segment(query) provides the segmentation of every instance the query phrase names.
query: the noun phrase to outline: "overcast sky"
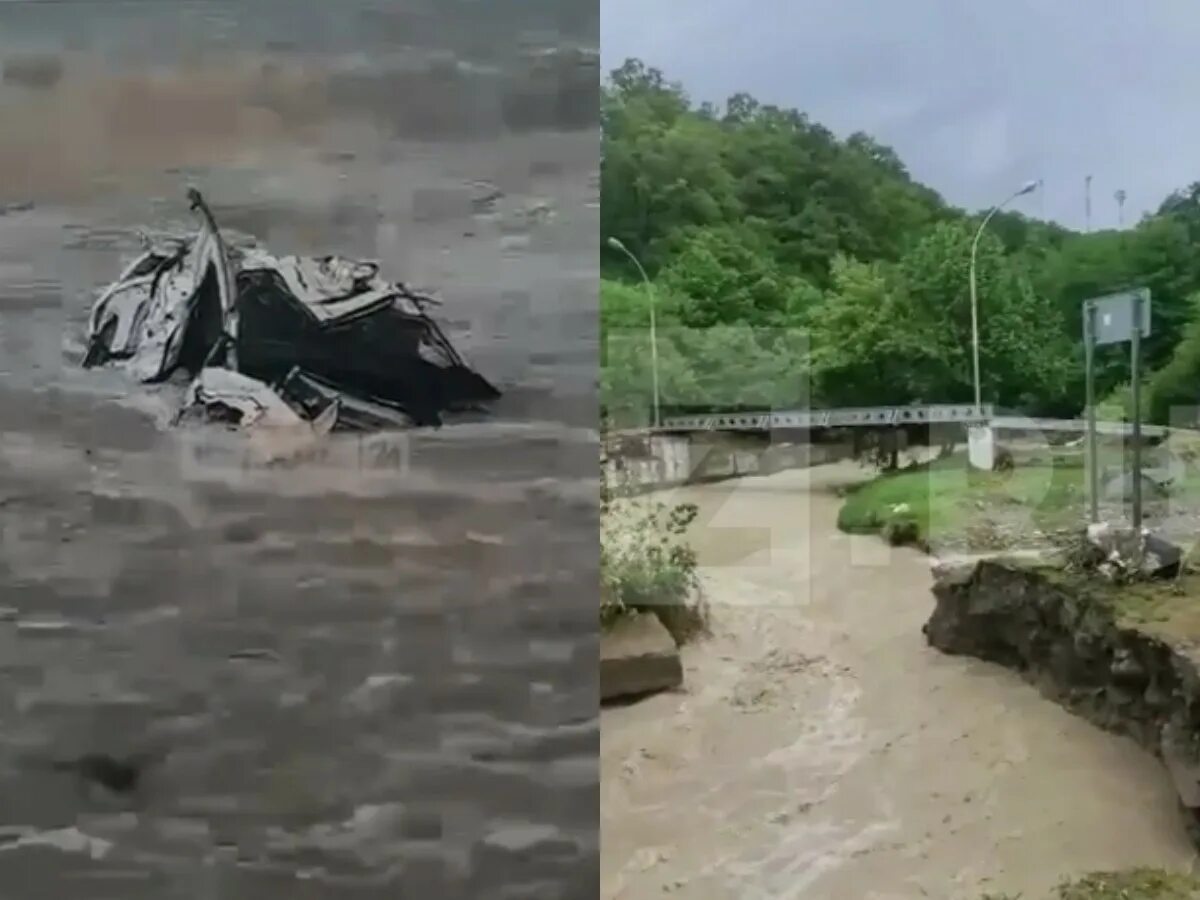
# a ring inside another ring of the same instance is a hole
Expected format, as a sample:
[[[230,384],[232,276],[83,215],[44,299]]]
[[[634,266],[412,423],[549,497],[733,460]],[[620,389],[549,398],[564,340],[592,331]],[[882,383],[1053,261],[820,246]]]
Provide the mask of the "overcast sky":
[[[1156,207],[1168,192],[1200,179],[1200,5],[1194,0],[1145,0],[1109,3],[1054,0],[1012,0],[978,3],[967,0],[601,0],[601,47],[606,73],[631,55],[663,70],[668,79],[681,81],[694,101],[721,101],[742,90],[762,101],[799,109],[842,136],[861,129],[895,148],[915,177],[940,191],[950,202],[969,207],[988,207],[1027,180],[1044,178],[1044,194],[1020,198],[1012,208],[1081,228],[1085,223],[1084,175],[1092,174],[1092,227],[1117,225],[1116,189],[1126,190],[1125,224]]]

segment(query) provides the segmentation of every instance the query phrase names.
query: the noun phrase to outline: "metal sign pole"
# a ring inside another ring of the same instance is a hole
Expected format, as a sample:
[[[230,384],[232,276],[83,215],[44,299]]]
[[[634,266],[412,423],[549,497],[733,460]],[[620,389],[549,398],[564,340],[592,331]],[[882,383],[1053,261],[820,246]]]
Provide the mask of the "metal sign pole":
[[[1089,485],[1090,519],[1092,523],[1099,523],[1098,498],[1099,487],[1094,386],[1094,361],[1096,305],[1090,301],[1085,304],[1084,317],[1085,363],[1087,422],[1087,461]]]
[[[1131,342],[1131,385],[1133,425],[1132,484],[1132,520],[1135,528],[1140,528],[1142,519],[1141,422],[1140,354],[1142,338],[1151,335],[1151,297],[1148,288],[1138,288],[1087,300],[1084,304],[1089,445],[1091,460],[1090,483],[1092,496],[1091,513],[1093,522],[1098,521],[1098,478],[1099,462],[1096,450],[1096,438],[1093,355],[1096,346]],[[1122,483],[1126,477],[1126,466],[1121,466]]]
[[[1133,326],[1131,338],[1131,373],[1132,395],[1133,437],[1133,458],[1132,523],[1135,530],[1140,530],[1142,519],[1142,472],[1141,461],[1140,360],[1140,343],[1142,316],[1141,308],[1143,300],[1140,295],[1133,298]]]

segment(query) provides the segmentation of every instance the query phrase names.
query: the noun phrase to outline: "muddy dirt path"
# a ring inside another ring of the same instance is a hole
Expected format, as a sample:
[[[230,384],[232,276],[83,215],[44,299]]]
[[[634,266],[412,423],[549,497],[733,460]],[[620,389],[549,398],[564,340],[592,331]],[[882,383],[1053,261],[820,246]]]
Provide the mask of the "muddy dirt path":
[[[669,894],[692,898],[976,898],[986,890],[1038,897],[1063,875],[1136,864],[1188,867],[1194,855],[1177,818],[1173,791],[1158,764],[1129,741],[1097,730],[1042,698],[1013,674],[977,661],[946,657],[926,647],[920,629],[931,608],[929,559],[909,550],[892,550],[873,538],[853,538],[837,533],[835,484],[859,476],[855,468],[838,466],[686,489],[670,495],[702,507],[697,541],[714,615],[714,636],[685,652],[686,690],[602,713],[602,897],[637,898]]]

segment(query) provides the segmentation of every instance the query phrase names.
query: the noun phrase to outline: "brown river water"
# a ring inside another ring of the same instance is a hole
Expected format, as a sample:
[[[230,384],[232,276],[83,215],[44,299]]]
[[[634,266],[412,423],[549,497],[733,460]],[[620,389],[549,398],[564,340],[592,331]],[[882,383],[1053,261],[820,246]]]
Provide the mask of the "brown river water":
[[[837,531],[838,487],[864,476],[857,466],[838,465],[671,491],[661,499],[699,505],[697,545],[713,619],[713,637],[685,650],[685,691],[602,712],[602,898],[627,900],[664,894],[701,900],[735,897],[810,900],[978,900],[984,892],[1041,899],[1061,878],[1104,869],[1151,865],[1187,870],[1194,858],[1169,778],[1159,763],[1129,740],[1099,730],[1044,698],[1012,672],[976,660],[947,657],[926,646],[920,630],[933,608],[929,559],[911,549],[891,549],[874,536],[847,536]]]
[[[321,60],[303,58],[301,88],[274,86],[276,106],[264,113],[239,106],[264,77],[229,64],[151,76],[107,72],[86,59],[73,60],[55,88],[0,88],[6,125],[0,145],[0,451],[0,896],[73,898],[594,897],[598,870],[596,436],[597,133],[540,127],[465,136],[412,134],[380,108],[348,112],[318,102]],[[328,460],[272,470],[245,464],[235,438],[214,433],[182,435],[164,426],[179,389],[134,386],[117,373],[79,371],[85,317],[96,290],[115,276],[138,227],[189,226],[182,190],[191,182],[203,190],[221,225],[252,234],[278,253],[337,252],[381,260],[384,274],[439,293],[446,330],[468,358],[506,393],[491,417],[387,437],[396,453],[372,455],[337,440]],[[133,800],[93,796],[37,760],[150,746],[167,753]],[[478,209],[479,180],[503,193],[491,208]]]

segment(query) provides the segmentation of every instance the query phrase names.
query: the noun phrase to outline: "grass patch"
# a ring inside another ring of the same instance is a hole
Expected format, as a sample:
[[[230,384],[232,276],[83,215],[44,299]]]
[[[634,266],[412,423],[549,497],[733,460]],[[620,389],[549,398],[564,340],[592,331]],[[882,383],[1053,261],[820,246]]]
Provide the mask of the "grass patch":
[[[1124,871],[1093,873],[1078,879],[1067,881],[1059,885],[1047,900],[1200,900],[1200,880],[1191,875],[1149,868],[1137,868]],[[982,895],[981,900],[1022,900],[1021,895],[992,893]]]
[[[964,454],[956,454],[928,465],[884,474],[847,495],[838,517],[838,527],[848,533],[882,533],[893,543],[925,544],[941,535],[971,533],[972,527],[983,528],[987,511],[1010,506],[1017,517],[1027,513],[1034,528],[1051,530],[1075,524],[1083,509],[1085,497],[1085,470],[1079,455],[1050,456],[1019,462],[1014,469],[1004,472],[982,472],[970,470]],[[973,542],[987,544],[987,535],[979,534]]]
[[[847,492],[839,517],[839,527],[850,533],[885,533],[896,528],[889,524],[898,519],[909,533],[914,521],[917,537],[911,542],[919,545],[954,535],[967,537],[969,545],[984,550],[1004,549],[1003,535],[990,535],[987,530],[999,522],[1017,534],[1034,529],[1046,532],[1082,526],[1087,512],[1087,476],[1082,448],[1044,448],[1016,456],[1014,469],[997,473],[970,470],[964,452],[921,466],[884,474]],[[1169,469],[1174,478],[1165,497],[1148,488],[1143,500],[1149,504],[1165,503],[1175,510],[1200,508],[1200,441],[1175,436],[1167,446],[1148,449],[1142,458],[1147,469]],[[1102,482],[1130,464],[1129,449],[1118,445],[1100,444]]]
[[[1116,624],[1156,635],[1171,643],[1196,641],[1200,635],[1200,575],[1193,572],[1188,572],[1176,579],[1155,580],[1108,587],[1108,597]]]
[[[1200,641],[1200,573],[1189,570],[1177,577],[1114,583],[1093,573],[1063,568],[1057,565],[1031,562],[1029,566],[1050,583],[1076,596],[1085,596],[1093,603],[1104,618],[1121,628],[1134,630],[1157,637],[1172,645],[1183,643],[1192,644]]]

